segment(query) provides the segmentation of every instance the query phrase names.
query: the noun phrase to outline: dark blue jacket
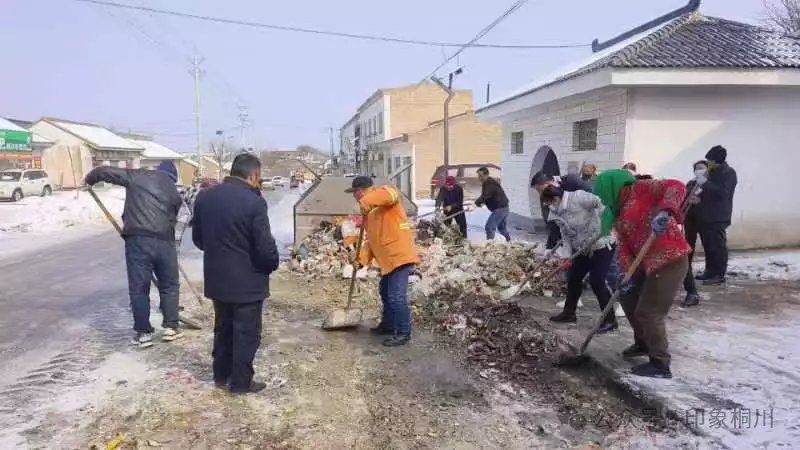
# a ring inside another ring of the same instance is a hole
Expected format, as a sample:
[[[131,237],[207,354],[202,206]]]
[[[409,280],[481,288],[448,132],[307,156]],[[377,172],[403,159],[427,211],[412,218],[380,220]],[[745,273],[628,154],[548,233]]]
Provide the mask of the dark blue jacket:
[[[259,191],[237,178],[228,177],[222,184],[200,191],[195,201],[192,239],[196,246],[204,252],[204,292],[206,297],[222,302],[237,303],[247,303],[265,300],[269,295],[268,276],[279,266],[279,253],[270,229],[267,206]]]
[[[736,171],[726,163],[721,163],[714,169],[709,172],[707,182],[701,187],[700,202],[696,209],[696,214],[698,222],[702,224],[723,224],[729,227],[732,219],[733,199],[738,180]]]

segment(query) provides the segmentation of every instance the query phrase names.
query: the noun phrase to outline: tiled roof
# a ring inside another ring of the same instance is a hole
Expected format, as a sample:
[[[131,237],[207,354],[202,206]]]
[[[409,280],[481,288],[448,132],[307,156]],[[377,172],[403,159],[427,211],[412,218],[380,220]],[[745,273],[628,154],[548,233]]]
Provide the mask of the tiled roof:
[[[719,18],[705,16],[695,11],[684,14],[646,29],[642,28],[627,33],[600,48],[588,58],[537,81],[529,84],[484,106],[481,110],[570,79],[605,68],[637,68],[656,69],[663,68],[686,69],[721,68],[757,69],[788,68],[800,69],[800,36],[790,36],[765,28]]]
[[[627,45],[608,56],[567,76],[572,76],[605,67],[630,68],[800,68],[800,37],[787,36],[781,33],[760,27],[719,18],[704,16],[696,12],[687,14],[674,20],[646,36]]]

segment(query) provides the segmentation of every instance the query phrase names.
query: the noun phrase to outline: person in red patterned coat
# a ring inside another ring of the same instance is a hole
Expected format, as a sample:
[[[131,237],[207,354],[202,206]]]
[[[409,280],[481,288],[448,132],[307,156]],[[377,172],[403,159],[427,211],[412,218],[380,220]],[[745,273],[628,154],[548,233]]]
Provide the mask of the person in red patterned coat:
[[[691,250],[685,239],[680,227],[683,220],[682,204],[686,190],[685,185],[677,180],[636,179],[628,170],[607,170],[596,178],[594,193],[602,199],[605,206],[601,235],[613,227],[617,234],[621,276],[622,278],[652,233],[656,238],[631,280],[618,288],[621,292],[620,302],[634,332],[634,344],[623,352],[623,357],[649,356],[649,362],[632,367],[632,373],[641,376],[661,378],[672,378],[665,321],[667,315],[688,268],[688,255]]]

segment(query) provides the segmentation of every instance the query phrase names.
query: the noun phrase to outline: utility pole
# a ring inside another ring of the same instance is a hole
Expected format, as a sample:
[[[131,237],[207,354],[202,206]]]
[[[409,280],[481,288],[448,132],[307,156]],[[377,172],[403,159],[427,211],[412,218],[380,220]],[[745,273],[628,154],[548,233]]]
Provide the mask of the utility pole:
[[[201,65],[204,60],[205,59],[197,54],[195,54],[190,61],[191,65],[190,72],[194,79],[195,101],[196,143],[198,170],[198,174],[201,178],[203,174],[202,165],[202,154],[203,150],[201,118],[201,100],[200,79],[204,74],[204,70],[201,69]]]
[[[240,143],[243,150],[247,150],[246,139],[246,129],[249,124],[248,114],[247,107],[243,105],[239,105],[239,109],[240,131],[241,135],[240,136],[241,141]]]
[[[329,135],[330,153],[331,163],[331,167],[332,169],[334,164],[335,158],[335,152],[334,133],[334,129],[333,127],[329,127]]]
[[[446,85],[438,78],[432,75],[431,80],[448,94],[444,102],[443,123],[443,164],[445,169],[443,173],[443,177],[441,181],[443,187],[445,180],[449,173],[449,120],[450,116],[449,111],[449,105],[455,94],[452,87],[454,77],[463,73],[463,69],[459,67],[456,71],[452,72],[448,75],[448,84]]]

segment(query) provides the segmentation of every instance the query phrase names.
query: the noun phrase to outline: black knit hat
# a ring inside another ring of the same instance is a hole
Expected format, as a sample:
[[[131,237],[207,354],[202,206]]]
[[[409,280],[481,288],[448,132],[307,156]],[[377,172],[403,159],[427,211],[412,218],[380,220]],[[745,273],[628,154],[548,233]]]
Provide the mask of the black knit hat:
[[[713,161],[717,163],[725,163],[727,156],[727,150],[723,147],[719,145],[716,145],[709,150],[705,156],[706,160]]]

